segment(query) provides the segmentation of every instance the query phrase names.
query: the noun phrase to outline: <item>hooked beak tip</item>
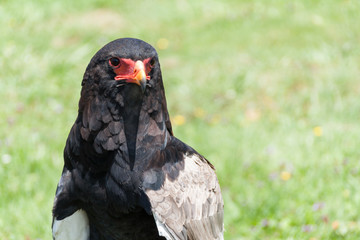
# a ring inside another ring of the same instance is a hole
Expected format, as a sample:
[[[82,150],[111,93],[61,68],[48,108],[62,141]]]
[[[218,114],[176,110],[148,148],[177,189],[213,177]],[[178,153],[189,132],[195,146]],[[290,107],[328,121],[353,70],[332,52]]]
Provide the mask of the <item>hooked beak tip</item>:
[[[144,92],[146,88],[146,82],[147,80],[146,75],[143,69],[142,69],[136,74],[135,79],[140,86],[142,90],[142,92]]]
[[[141,89],[144,94],[146,87],[146,85],[147,84],[146,81],[147,81],[146,78],[143,78],[139,81]]]

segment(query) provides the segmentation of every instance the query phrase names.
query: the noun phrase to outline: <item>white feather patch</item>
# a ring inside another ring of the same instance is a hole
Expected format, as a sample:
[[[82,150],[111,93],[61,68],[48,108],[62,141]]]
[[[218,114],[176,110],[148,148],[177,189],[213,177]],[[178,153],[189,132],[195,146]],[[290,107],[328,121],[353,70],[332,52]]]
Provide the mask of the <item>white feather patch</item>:
[[[68,217],[62,220],[58,220],[54,219],[53,228],[52,226],[53,234],[53,239],[56,240],[89,240],[90,238],[90,234],[89,223],[88,218],[86,212],[82,210],[79,210],[75,212],[75,213]]]

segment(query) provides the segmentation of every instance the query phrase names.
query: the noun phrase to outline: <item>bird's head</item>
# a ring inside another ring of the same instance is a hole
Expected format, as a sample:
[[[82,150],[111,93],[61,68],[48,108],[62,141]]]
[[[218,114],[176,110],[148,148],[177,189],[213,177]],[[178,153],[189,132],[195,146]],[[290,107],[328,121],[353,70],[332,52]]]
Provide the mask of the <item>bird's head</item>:
[[[69,143],[68,155],[79,152],[84,150],[84,161],[90,166],[95,166],[103,171],[106,167],[99,167],[99,162],[107,162],[108,154],[119,148],[123,154],[122,158],[129,159],[132,163],[131,167],[134,167],[135,158],[143,158],[150,154],[147,146],[151,143],[151,151],[165,147],[168,140],[173,133],[166,103],[165,94],[157,52],[151,45],[139,39],[127,38],[121,38],[108,43],[95,54],[88,65],[83,78],[81,94],[79,105],[78,117],[71,133],[78,137],[70,138],[79,140]]]
[[[122,122],[125,126],[126,134],[134,136],[147,136],[149,133],[157,135],[165,136],[165,131],[172,132],[166,101],[159,60],[156,50],[149,44],[139,39],[127,38],[120,38],[107,44],[98,51],[93,57],[87,67],[83,78],[82,85],[81,95],[79,103],[79,114],[85,128],[88,127],[90,132],[94,133],[109,125],[109,121]],[[153,128],[150,122],[156,122],[157,126],[161,126],[159,130],[156,134],[152,132]]]
[[[103,88],[120,87],[130,84],[134,84],[139,86],[143,94],[146,90],[146,86],[151,86],[161,74],[156,50],[150,45],[142,40],[130,38],[122,38],[109,43],[99,50],[91,60],[86,70],[82,84],[83,86],[98,85]]]

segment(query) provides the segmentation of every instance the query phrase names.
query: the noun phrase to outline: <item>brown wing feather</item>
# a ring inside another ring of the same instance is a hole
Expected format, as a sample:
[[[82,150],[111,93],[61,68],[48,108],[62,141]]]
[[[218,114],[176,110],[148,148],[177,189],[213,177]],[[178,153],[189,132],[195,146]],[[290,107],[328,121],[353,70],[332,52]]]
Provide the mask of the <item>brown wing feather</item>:
[[[165,180],[162,187],[157,190],[146,190],[146,193],[149,198],[152,207],[152,211],[160,234],[168,239],[197,239],[208,240],[223,239],[223,202],[219,184],[213,168],[206,159],[196,153],[191,155],[184,155],[184,167],[179,173],[178,177],[174,180],[170,178],[167,172],[168,167],[164,166],[163,169],[165,173]],[[181,163],[172,163],[176,165]]]

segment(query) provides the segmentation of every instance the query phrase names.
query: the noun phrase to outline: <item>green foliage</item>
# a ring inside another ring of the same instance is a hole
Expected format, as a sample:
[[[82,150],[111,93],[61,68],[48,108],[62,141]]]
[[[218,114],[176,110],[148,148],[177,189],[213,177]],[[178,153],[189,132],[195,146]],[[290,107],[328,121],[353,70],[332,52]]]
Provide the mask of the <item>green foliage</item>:
[[[359,44],[360,4],[357,0],[323,1],[249,1],[227,0],[167,1],[163,0],[139,1],[92,0],[88,1],[6,0],[0,3],[0,204],[0,239],[51,239],[51,210],[54,193],[63,165],[62,152],[68,132],[75,119],[82,75],[93,54],[107,42],[120,37],[133,37],[140,38],[154,45],[159,51],[170,114],[173,118],[175,135],[195,148],[215,165],[224,195],[226,239],[354,239],[360,235],[360,183],[359,119],[360,115],[360,49]]]

